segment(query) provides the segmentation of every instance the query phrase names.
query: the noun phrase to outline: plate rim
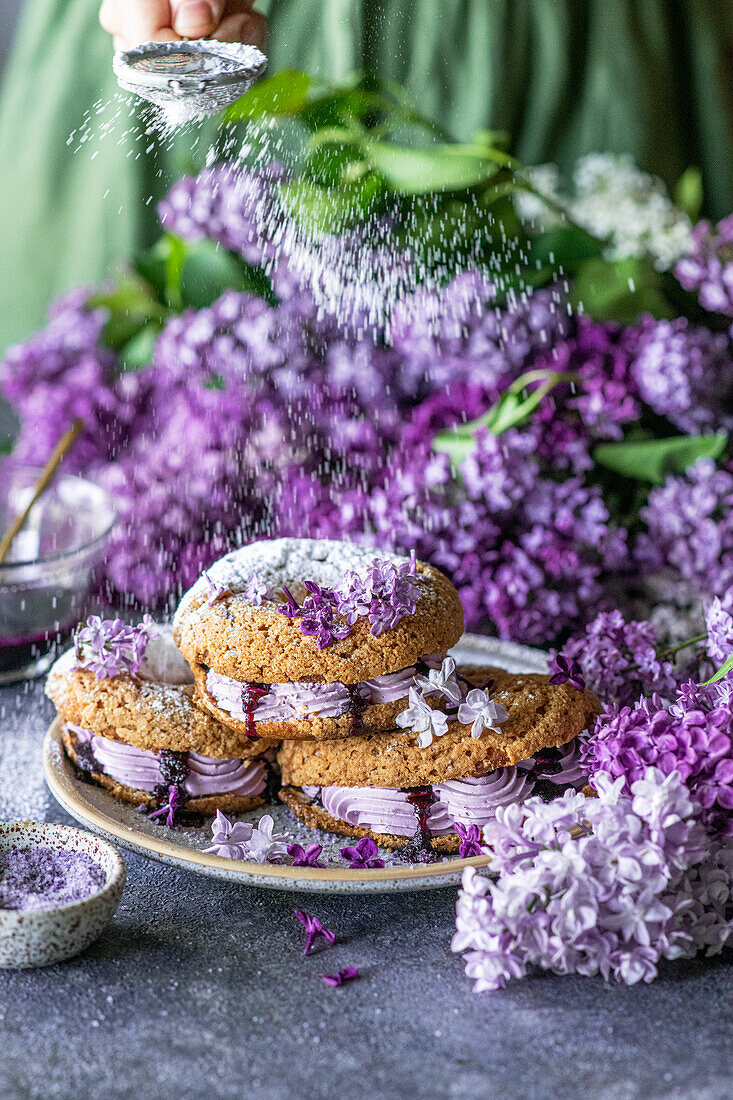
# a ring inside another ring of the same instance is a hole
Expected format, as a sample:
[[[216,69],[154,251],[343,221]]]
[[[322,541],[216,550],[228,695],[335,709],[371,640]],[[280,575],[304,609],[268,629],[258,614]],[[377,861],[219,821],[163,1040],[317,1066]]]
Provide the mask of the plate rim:
[[[183,846],[170,841],[141,833],[119,822],[87,801],[80,790],[81,782],[74,774],[72,765],[64,752],[61,739],[62,719],[58,714],[47,729],[43,744],[43,762],[45,777],[53,796],[70,815],[97,833],[118,843],[128,850],[163,863],[179,866],[193,872],[245,885],[286,890],[302,889],[317,892],[333,892],[339,888],[354,892],[385,892],[455,885],[467,867],[481,868],[488,865],[489,857],[485,855],[462,859],[444,860],[437,863],[364,870],[351,870],[347,868],[313,868],[230,859]],[[514,658],[536,664],[547,659],[542,651],[513,643],[502,643]],[[468,645],[487,642],[489,637],[466,633],[460,642]]]

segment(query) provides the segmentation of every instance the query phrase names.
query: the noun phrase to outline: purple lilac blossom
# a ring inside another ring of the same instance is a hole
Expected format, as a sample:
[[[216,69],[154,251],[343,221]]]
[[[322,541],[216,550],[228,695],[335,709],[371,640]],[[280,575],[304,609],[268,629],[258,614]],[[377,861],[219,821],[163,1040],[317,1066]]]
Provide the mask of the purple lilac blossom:
[[[536,968],[562,974],[598,975],[628,984],[655,979],[660,960],[693,956],[701,947],[712,954],[722,949],[731,933],[733,866],[733,846],[709,850],[690,795],[677,772],[665,776],[658,768],[646,767],[625,795],[622,791],[623,780],[600,776],[595,799],[570,791],[549,804],[533,797],[527,803],[497,808],[496,819],[484,828],[484,839],[492,854],[492,871],[499,876],[495,883],[468,867],[459,896],[453,950],[466,953],[466,971],[477,991],[498,989]],[[715,881],[720,886],[706,894],[706,887]]]
[[[333,987],[339,987],[349,981],[359,978],[359,970],[355,967],[347,967],[340,970],[334,975],[321,975],[324,984]]]
[[[483,855],[482,839],[481,832],[477,824],[465,825],[459,822],[454,822],[454,829],[461,841],[458,852],[459,858],[468,858]]]
[[[303,926],[306,932],[306,940],[303,952],[304,955],[308,955],[315,940],[320,936],[330,945],[334,944],[336,940],[335,933],[323,926],[319,919],[302,911],[296,909],[294,912],[295,917]]]
[[[351,870],[384,868],[385,862],[379,857],[378,848],[375,842],[370,837],[363,837],[353,846],[348,846],[340,850],[340,854],[348,863]]]
[[[733,586],[733,472],[728,469],[718,469],[711,459],[700,459],[682,475],[668,477],[664,485],[651,491],[646,505],[639,514],[647,529],[636,539],[635,556],[639,567],[645,572],[669,571],[671,584],[677,575],[690,584],[697,594],[711,598]]]
[[[76,631],[74,637],[75,667],[84,669],[93,673],[96,679],[111,678],[125,673],[136,678],[144,658],[149,640],[158,636],[158,631],[150,616],[145,614],[142,623],[136,626],[129,625],[119,618],[103,620],[98,616],[91,616]]]
[[[700,221],[694,228],[692,234],[693,245],[688,254],[679,260],[674,270],[675,276],[686,290],[698,293],[699,300],[704,309],[733,317],[733,215],[729,215],[713,228],[709,221]]]
[[[658,695],[643,699],[634,706],[615,708],[598,718],[594,727],[581,743],[581,761],[594,788],[608,776],[621,781],[624,792],[629,793],[648,767],[653,766],[666,775],[677,774],[687,786],[698,807],[699,817],[710,835],[716,837],[733,837],[733,705],[717,692],[699,691],[693,683],[680,689],[672,706],[664,706]]]
[[[681,431],[691,435],[733,430],[733,352],[730,339],[726,334],[712,332],[700,326],[691,325],[686,318],[658,321],[646,316],[642,322],[641,335],[632,366],[633,379],[643,400],[658,414],[664,416]]]
[[[293,866],[304,866],[321,868],[326,865],[318,859],[322,852],[322,845],[316,844],[309,844],[304,849],[302,845],[295,843],[287,844],[287,853],[293,860]]]
[[[570,638],[559,653],[553,654],[551,668],[555,673],[551,682],[560,682],[558,674],[573,683],[570,673],[572,669],[576,687],[583,684],[596,693],[604,704],[614,703],[627,704],[635,700],[642,694],[658,693],[671,697],[675,692],[678,682],[673,663],[658,656],[659,644],[653,624],[643,621],[626,621],[620,611],[602,612],[580,633]]]

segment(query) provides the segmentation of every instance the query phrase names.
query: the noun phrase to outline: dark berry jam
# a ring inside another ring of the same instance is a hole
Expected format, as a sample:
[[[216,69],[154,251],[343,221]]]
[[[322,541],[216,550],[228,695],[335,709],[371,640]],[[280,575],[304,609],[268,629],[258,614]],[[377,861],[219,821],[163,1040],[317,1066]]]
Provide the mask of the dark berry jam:
[[[158,763],[163,783],[167,786],[183,787],[189,775],[188,753],[169,750],[159,750],[158,755]]]
[[[261,683],[249,682],[244,682],[242,690],[242,697],[243,707],[246,717],[246,736],[252,739],[256,739],[258,735],[256,731],[254,713],[263,695],[267,693],[267,686]]]
[[[349,696],[349,710],[348,712],[351,716],[351,722],[350,731],[352,735],[361,736],[366,732],[363,720],[363,712],[367,704],[365,700],[358,690],[358,684],[345,685]]]
[[[402,861],[412,863],[416,862],[423,863],[434,862],[437,858],[432,847],[432,834],[428,824],[430,807],[436,799],[431,785],[421,787],[411,788],[405,788],[408,801],[412,806],[416,819],[417,824],[415,832],[411,840],[399,851],[399,857]]]

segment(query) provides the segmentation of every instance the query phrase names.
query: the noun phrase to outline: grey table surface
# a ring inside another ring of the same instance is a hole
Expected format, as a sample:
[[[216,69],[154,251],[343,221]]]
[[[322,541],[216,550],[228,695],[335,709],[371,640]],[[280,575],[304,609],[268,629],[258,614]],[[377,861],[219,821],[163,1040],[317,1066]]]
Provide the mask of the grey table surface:
[[[0,1097],[158,1097],[345,1097],[613,1097],[729,1098],[733,1091],[732,961],[728,959],[669,964],[656,984],[628,989],[590,979],[538,976],[493,994],[474,995],[459,958],[449,952],[456,889],[410,895],[354,898],[294,895],[237,887],[127,855],[128,883],[117,915],[100,939],[78,959],[37,971],[0,972]],[[0,691],[0,818],[70,821],[51,798],[41,775],[41,742],[52,713],[38,683]],[[294,908],[312,911],[338,934],[338,945],[303,958]],[[348,965],[358,965],[362,978],[337,990],[323,986],[319,975]]]

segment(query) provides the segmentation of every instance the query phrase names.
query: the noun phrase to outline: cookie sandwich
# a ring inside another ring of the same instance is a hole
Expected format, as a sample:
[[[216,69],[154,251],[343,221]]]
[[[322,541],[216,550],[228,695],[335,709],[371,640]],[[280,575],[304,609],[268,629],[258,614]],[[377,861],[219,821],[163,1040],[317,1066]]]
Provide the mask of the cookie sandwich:
[[[81,772],[122,800],[156,810],[170,823],[178,809],[208,813],[217,810],[243,811],[263,804],[270,771],[267,755],[272,742],[240,738],[197,705],[192,674],[174,642],[171,628],[154,624],[148,617],[140,626],[128,626],[120,620],[101,620],[94,616],[77,631],[74,647],[63,654],[50,670],[45,689],[64,723],[62,739],[67,754]]]
[[[585,784],[576,739],[600,709],[596,696],[565,683],[552,685],[546,675],[513,675],[499,669],[457,668],[449,657],[439,669],[414,678],[408,705],[397,720],[402,730],[346,740],[322,742],[284,741],[277,754],[283,786],[279,797],[310,827],[352,837],[370,837],[384,847],[401,850],[406,859],[427,860],[432,851],[451,852],[459,850],[472,825],[475,837],[501,806],[522,802],[536,794],[549,801],[571,787],[578,789]]]
[[[414,559],[344,542],[287,538],[259,541],[226,555],[209,568],[183,598],[174,618],[174,638],[193,671],[200,704],[217,720],[244,737],[321,741],[360,737],[395,728],[398,714],[404,709],[414,676],[440,667],[446,652],[462,635],[463,615],[459,597],[448,579],[435,569]]]

